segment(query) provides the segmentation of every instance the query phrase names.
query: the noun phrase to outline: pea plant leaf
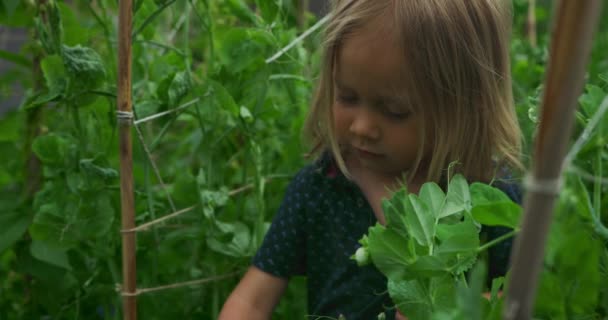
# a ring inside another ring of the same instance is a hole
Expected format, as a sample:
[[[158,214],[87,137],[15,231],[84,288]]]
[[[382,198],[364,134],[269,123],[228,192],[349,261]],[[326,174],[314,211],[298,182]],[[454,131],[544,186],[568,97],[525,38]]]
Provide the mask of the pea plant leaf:
[[[435,234],[436,220],[434,216],[425,202],[415,195],[409,194],[407,200],[404,200],[404,204],[407,214],[405,216],[407,229],[413,237],[417,240],[419,244],[427,247],[432,246],[433,238]]]
[[[405,215],[403,214],[406,210],[405,205],[405,199],[407,199],[407,190],[401,189],[395,193],[391,199],[382,199],[382,206],[386,221],[387,221],[387,226],[396,231],[401,233],[408,234],[407,228],[407,224],[405,220]]]
[[[456,296],[453,294],[456,289],[456,283],[450,276],[442,276],[429,279],[420,279],[404,281],[400,281],[388,280],[388,288],[389,294],[402,314],[411,319],[430,319],[433,314],[441,312],[447,312],[453,309],[456,304]]]
[[[392,279],[399,279],[406,278],[407,266],[416,260],[416,252],[411,238],[391,228],[387,228],[379,224],[370,228],[368,233],[367,240],[362,242],[367,242],[371,258],[373,262],[380,271],[388,277]]]
[[[170,108],[175,108],[180,101],[187,95],[191,87],[191,81],[187,72],[181,71],[179,72],[171,73],[162,80],[159,85],[157,89],[157,94],[162,102]]]
[[[48,102],[57,100],[64,96],[66,92],[68,82],[67,80],[68,76],[64,67],[62,59],[59,55],[49,55],[41,60],[40,65],[44,77],[47,90],[44,92],[39,92],[26,103],[25,108],[31,108],[36,107]]]
[[[97,190],[83,191],[75,193],[70,192],[66,182],[59,179],[54,179],[45,184],[44,189],[37,193],[34,203],[35,214],[33,222],[29,228],[30,233],[33,239],[53,243],[63,248],[70,248],[85,240],[99,239],[107,236],[114,221],[115,211],[110,195],[106,193],[101,193]]]
[[[88,47],[84,47],[80,45],[73,46],[62,45],[62,58],[68,75],[70,80],[69,85],[70,89],[75,93],[81,93],[98,88],[102,84],[105,79],[106,74],[104,64],[98,53],[93,49]]]
[[[68,149],[72,146],[69,140],[57,134],[46,134],[48,135],[40,136],[34,140],[32,148],[37,157],[46,165],[55,166],[61,166],[65,163],[68,153]]]
[[[3,198],[0,202],[2,209],[0,209],[0,254],[10,247],[21,238],[21,237],[26,231],[31,221],[31,217],[24,213],[17,210],[17,203],[7,203]]]
[[[471,198],[468,185],[465,178],[461,175],[456,175],[449,181],[448,190],[444,202],[440,210],[435,214],[439,218],[443,218],[458,214],[471,209]]]
[[[226,70],[232,73],[240,73],[246,70],[261,67],[264,63],[264,57],[269,54],[274,42],[271,36],[265,31],[253,28],[232,28],[225,32],[218,33],[215,41],[218,48],[218,56],[220,63],[224,66]]]
[[[424,184],[420,189],[419,196],[422,201],[430,206],[429,208],[434,215],[439,218],[442,216],[438,215],[442,212],[442,207],[445,204],[446,196],[442,189],[437,184],[433,182],[429,182]]]
[[[240,222],[222,222],[218,220],[214,221],[215,228],[207,237],[207,243],[210,249],[222,254],[234,257],[240,257],[252,255],[254,250],[252,246],[252,235],[249,228],[244,224]]]
[[[485,225],[494,226],[505,226],[515,229],[518,225],[522,211],[521,207],[513,202],[509,197],[500,190],[486,184],[478,183],[471,184],[471,192],[474,205],[472,210],[472,214],[475,220]]]
[[[71,268],[65,249],[62,248],[52,243],[43,241],[38,241],[36,240],[31,243],[30,247],[30,251],[33,257],[37,259],[62,268],[70,270]]]

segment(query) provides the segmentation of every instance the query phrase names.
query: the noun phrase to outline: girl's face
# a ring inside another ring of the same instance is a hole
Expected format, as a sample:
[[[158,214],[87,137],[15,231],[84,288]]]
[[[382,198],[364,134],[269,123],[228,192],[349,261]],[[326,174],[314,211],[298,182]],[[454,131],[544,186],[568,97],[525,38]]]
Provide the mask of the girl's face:
[[[401,49],[395,44],[394,36],[387,35],[391,32],[379,32],[377,28],[369,26],[358,30],[343,42],[337,57],[334,73],[334,100],[332,108],[336,138],[343,149],[347,151],[349,160],[354,160],[362,167],[379,176],[391,178],[401,178],[403,174],[413,167],[419,151],[419,124],[422,117],[413,113],[405,98],[407,94],[403,79],[405,60]]]

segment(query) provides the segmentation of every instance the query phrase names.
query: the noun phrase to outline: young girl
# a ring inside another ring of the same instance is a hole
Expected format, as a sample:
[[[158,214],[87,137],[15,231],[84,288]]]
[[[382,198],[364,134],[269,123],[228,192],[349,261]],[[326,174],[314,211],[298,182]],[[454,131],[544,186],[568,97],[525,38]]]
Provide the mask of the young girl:
[[[342,314],[347,319],[375,319],[380,312],[387,311],[387,320],[395,317],[394,307],[387,294],[386,279],[374,266],[359,267],[349,258],[359,246],[358,241],[375,222],[385,223],[380,200],[403,185],[416,194],[423,182],[434,181],[445,187],[448,165],[455,161],[459,164],[452,171],[463,174],[470,181],[489,182],[500,178],[506,169],[519,167],[520,135],[512,101],[508,54],[510,15],[507,0],[344,0],[335,2],[327,29],[322,74],[306,127],[317,160],[300,171],[290,185],[277,215],[250,268],[224,305],[219,319],[269,319],[292,275],[307,275],[309,315],[337,318]],[[490,272],[493,277],[505,272],[508,249],[490,254]],[[518,200],[509,184],[503,183],[498,186]]]

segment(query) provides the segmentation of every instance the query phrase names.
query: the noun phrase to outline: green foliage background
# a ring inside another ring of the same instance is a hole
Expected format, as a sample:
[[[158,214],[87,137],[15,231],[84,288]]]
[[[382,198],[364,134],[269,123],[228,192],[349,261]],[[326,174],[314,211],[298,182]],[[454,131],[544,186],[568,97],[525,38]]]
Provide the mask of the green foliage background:
[[[316,33],[270,64],[263,61],[299,35],[296,2],[285,0],[135,0],[133,35],[133,102],[136,119],[180,108],[171,114],[139,125],[141,135],[163,179],[161,184],[135,131],[133,164],[138,225],[183,208],[195,206],[192,211],[137,236],[138,287],[150,287],[238,272],[236,276],[199,285],[144,294],[137,299],[141,319],[165,319],[178,318],[215,319],[223,302],[247,266],[277,208],[288,180],[305,162],[306,146],[301,142],[300,131],[311,96],[318,67],[320,39]],[[31,38],[17,54],[0,49],[0,58],[14,63],[9,73],[0,77],[0,92],[7,92],[16,81],[27,90],[20,108],[0,118],[0,226],[0,319],[120,319],[123,307],[115,286],[121,282],[120,207],[116,114],[117,2],[108,0],[60,2],[4,0],[0,2],[0,24],[10,28],[27,28]],[[607,220],[606,184],[578,177],[606,176],[608,116],[603,118],[573,162],[576,172],[567,173],[567,183],[558,205],[557,222],[550,237],[537,311],[539,318],[565,319],[580,312],[564,306],[590,310],[599,304],[608,305],[608,296],[599,289],[608,287],[606,272],[606,241],[593,217]],[[528,156],[535,130],[550,29],[551,1],[540,1],[537,10],[539,46],[531,47],[523,34],[528,1],[516,0],[514,4],[514,32],[511,46],[514,90]],[[608,78],[608,19],[603,19],[595,40],[585,94],[581,97],[575,137],[580,135],[606,96]],[[305,279],[294,279],[274,316],[278,319],[303,318],[306,313]],[[318,19],[307,13],[304,25],[309,26]],[[571,273],[590,275],[582,278],[570,278]],[[608,17],[607,7],[601,15]]]

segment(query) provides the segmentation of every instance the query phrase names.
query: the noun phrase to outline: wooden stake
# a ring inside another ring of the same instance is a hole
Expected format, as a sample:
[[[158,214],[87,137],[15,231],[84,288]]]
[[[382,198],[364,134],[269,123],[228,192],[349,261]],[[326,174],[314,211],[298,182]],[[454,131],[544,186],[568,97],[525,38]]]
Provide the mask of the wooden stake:
[[[536,18],[536,0],[529,0],[528,13],[527,17],[526,30],[527,37],[529,42],[532,47],[537,47],[537,41]]]
[[[522,229],[515,241],[511,259],[512,265],[506,302],[503,315],[505,319],[530,319],[537,287],[538,277],[542,267],[546,239],[552,219],[555,199],[558,194],[563,161],[571,134],[578,97],[583,89],[585,71],[592,45],[592,37],[599,20],[600,6],[601,0],[580,0],[578,1],[560,1],[554,26],[549,63],[542,104],[541,121],[536,141],[532,172],[527,184],[527,192],[524,201],[524,215]]]
[[[132,163],[132,142],[131,135],[132,113],[131,88],[131,71],[132,41],[131,37],[132,27],[132,0],[120,0],[119,14],[118,53],[118,91],[117,100],[119,120],[120,175],[121,193],[122,230],[129,230],[135,228],[133,180]],[[122,289],[124,314],[123,319],[128,320],[137,320],[136,295],[136,232],[122,232],[122,252],[123,282]]]

